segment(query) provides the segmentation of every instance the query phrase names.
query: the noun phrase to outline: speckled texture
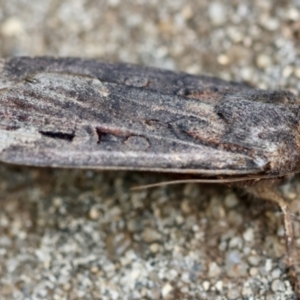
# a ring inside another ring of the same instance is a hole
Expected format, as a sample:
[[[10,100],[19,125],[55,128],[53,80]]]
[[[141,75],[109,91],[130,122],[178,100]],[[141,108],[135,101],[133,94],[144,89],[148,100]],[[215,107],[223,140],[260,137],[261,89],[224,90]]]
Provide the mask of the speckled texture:
[[[0,170],[0,293],[1,299],[239,299],[294,299],[284,264],[285,252],[281,212],[271,204],[252,199],[243,193],[219,186],[201,185],[172,186],[132,193],[130,186],[171,179],[170,177],[144,173],[109,172],[39,169],[1,165]],[[196,73],[209,73],[224,79],[244,81],[261,88],[287,88],[296,93],[300,91],[300,61],[299,57],[300,5],[298,1],[170,1],[97,1],[50,1],[0,0],[0,55],[6,57],[16,55],[39,55],[80,56],[112,61],[124,61]],[[299,241],[300,224],[297,217],[300,211],[299,198],[300,186],[297,178],[282,187],[295,215],[295,231]]]

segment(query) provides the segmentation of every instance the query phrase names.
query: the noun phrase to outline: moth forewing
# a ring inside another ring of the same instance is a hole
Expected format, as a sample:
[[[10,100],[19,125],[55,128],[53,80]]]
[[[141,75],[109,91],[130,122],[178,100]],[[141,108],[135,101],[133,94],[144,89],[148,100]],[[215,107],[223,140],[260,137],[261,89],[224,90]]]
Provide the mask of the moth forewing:
[[[220,182],[255,181],[262,179],[272,179],[294,173],[299,170],[299,126],[300,106],[290,92],[256,90],[243,84],[231,83],[212,77],[191,75],[169,71],[126,64],[113,64],[75,58],[51,58],[47,57],[33,58],[20,57],[0,61],[0,160],[9,163],[39,166],[82,168],[140,170],[183,173],[198,175],[204,181]],[[252,192],[258,197],[276,202],[283,210],[287,240],[288,266],[292,269],[291,275],[296,287],[296,291],[300,295],[298,274],[295,270],[296,254],[293,247],[293,235],[289,210],[283,199],[276,193],[268,189],[252,188]]]

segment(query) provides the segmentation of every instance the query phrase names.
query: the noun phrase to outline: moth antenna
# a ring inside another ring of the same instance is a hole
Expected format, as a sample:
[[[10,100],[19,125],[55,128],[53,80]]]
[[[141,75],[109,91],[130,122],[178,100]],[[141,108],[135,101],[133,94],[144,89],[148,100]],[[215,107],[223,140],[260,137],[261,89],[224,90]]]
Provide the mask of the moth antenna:
[[[267,176],[254,176],[252,177],[245,177],[233,178],[229,178],[221,179],[223,178],[217,179],[187,179],[179,180],[167,181],[150,184],[138,186],[131,187],[132,192],[133,191],[137,191],[139,190],[152,188],[164,186],[168,185],[172,185],[190,183],[215,183],[219,184],[228,183],[241,182],[251,180],[257,181],[261,179],[267,178],[269,179],[273,177]]]

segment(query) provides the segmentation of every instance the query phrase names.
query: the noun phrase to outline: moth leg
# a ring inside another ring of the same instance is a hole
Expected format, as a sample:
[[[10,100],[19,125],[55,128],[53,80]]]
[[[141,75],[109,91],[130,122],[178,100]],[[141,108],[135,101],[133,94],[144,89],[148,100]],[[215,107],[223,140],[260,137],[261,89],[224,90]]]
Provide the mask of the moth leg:
[[[300,299],[300,281],[299,274],[297,271],[297,252],[294,243],[294,234],[292,222],[291,213],[288,204],[283,197],[270,186],[258,185],[259,186],[249,188],[249,191],[257,197],[266,200],[274,202],[279,206],[283,214],[284,225],[285,231],[286,244],[287,256],[287,264],[289,271],[289,275],[293,285],[298,298]]]

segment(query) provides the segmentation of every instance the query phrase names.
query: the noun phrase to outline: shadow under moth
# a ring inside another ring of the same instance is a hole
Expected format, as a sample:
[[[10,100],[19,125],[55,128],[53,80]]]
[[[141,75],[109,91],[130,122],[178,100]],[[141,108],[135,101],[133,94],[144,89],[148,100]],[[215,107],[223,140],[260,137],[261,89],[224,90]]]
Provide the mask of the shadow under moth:
[[[18,57],[0,60],[0,162],[36,166],[120,170],[144,170],[158,172],[171,172],[194,175],[194,181],[216,183],[241,184],[256,197],[277,203],[282,210],[286,235],[287,265],[296,294],[300,297],[300,281],[296,266],[297,255],[294,243],[292,221],[288,205],[276,189],[275,181],[300,171],[300,105],[291,93],[284,91],[268,91],[255,89],[243,84],[230,82],[207,76],[198,76],[158,69],[118,63],[107,63],[76,58],[61,58],[41,57],[37,58]]]

